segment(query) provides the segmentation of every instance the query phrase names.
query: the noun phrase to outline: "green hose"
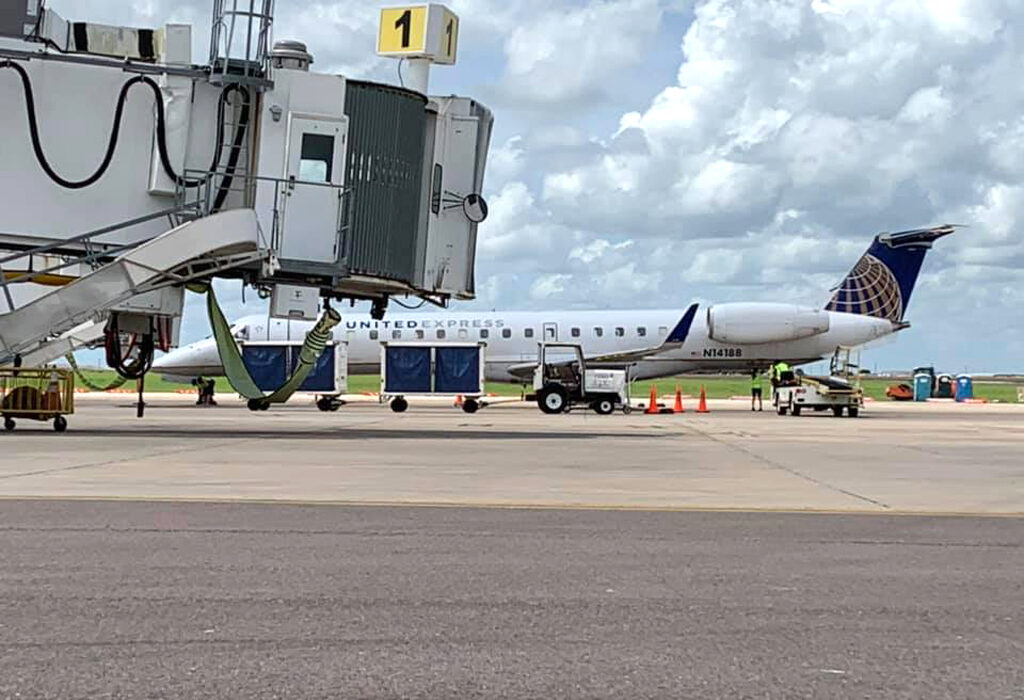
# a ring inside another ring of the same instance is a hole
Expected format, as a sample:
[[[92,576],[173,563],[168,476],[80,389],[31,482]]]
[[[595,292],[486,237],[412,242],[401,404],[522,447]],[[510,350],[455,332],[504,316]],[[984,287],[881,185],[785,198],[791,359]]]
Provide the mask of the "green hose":
[[[267,395],[258,387],[245,366],[241,352],[232,334],[230,325],[218,304],[211,285],[201,289],[193,285],[189,289],[205,293],[207,297],[207,311],[225,375],[233,389],[244,398],[249,399],[249,407],[254,410],[263,409],[273,403],[284,403],[297,391],[316,364],[332,336],[332,330],[341,320],[340,313],[328,307],[315,325],[306,335],[300,350],[299,360],[291,376],[279,389]]]
[[[65,358],[76,375],[83,384],[94,391],[103,392],[118,388],[125,384],[129,379],[118,375],[112,382],[106,385],[100,385],[93,382],[81,371],[72,353],[67,353]]]

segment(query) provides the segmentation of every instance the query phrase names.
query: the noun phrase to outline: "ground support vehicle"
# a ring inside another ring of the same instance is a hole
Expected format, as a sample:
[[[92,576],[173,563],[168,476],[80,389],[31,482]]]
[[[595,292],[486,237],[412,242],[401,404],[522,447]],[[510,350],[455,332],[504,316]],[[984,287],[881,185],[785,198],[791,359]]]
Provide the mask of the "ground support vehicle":
[[[465,413],[474,413],[485,406],[485,342],[422,342],[381,342],[381,385],[380,400],[388,403],[393,412],[400,413],[408,409],[408,396],[452,397]]]
[[[776,387],[773,392],[773,403],[779,415],[799,416],[803,410],[831,410],[836,417],[841,417],[845,412],[848,417],[857,417],[863,404],[863,390],[842,378],[801,376],[790,384]]]
[[[628,413],[631,409],[629,401],[629,365],[587,364],[580,345],[571,343],[539,343],[538,348],[538,362],[534,372],[533,387],[540,410],[548,414],[556,414],[570,410],[574,406],[582,404],[588,406],[598,414],[609,415],[618,407]]]
[[[68,424],[65,416],[74,413],[74,373],[70,370],[51,368],[0,368],[0,411],[3,417],[4,429],[11,432],[16,426],[16,417],[40,421],[52,421],[54,430],[58,432],[65,432]]]

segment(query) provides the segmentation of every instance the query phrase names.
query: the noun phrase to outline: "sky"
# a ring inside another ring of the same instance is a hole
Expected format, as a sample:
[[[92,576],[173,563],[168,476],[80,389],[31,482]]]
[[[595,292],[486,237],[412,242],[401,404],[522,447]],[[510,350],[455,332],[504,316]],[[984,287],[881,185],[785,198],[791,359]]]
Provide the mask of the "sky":
[[[1024,89],[1024,4],[1013,0],[612,0],[561,2],[549,0],[450,0],[461,21],[459,63],[432,69],[431,93],[473,96],[494,110],[495,122],[485,186],[491,216],[479,229],[477,301],[457,304],[455,309],[568,309],[685,308],[692,302],[783,301],[819,306],[879,232],[950,223],[966,225],[930,253],[907,314],[913,328],[865,354],[864,365],[884,370],[932,363],[945,371],[1024,371]],[[397,62],[374,55],[378,3],[359,0],[320,1],[277,0],[274,36],[304,40],[315,58],[314,70],[397,83]],[[194,60],[206,61],[210,0],[51,0],[50,6],[69,19],[155,27],[169,21],[193,23]],[[233,284],[220,289],[229,318],[262,310],[256,295]],[[183,341],[208,334],[199,297],[188,300]]]

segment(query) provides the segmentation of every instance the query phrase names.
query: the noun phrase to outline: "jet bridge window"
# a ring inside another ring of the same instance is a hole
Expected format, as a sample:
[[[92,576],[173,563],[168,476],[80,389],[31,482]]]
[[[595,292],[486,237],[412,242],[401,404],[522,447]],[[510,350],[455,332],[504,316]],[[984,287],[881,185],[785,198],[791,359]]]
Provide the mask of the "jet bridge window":
[[[603,327],[594,327],[594,329],[593,329],[595,337],[603,337]]]
[[[615,330],[615,336],[618,337],[624,337],[625,333],[625,329],[622,327],[616,327]]]
[[[572,337],[576,338],[580,337],[580,329],[577,327],[573,327],[570,332]]]
[[[647,335],[647,331],[646,327],[637,327],[637,335],[640,337],[644,337]]]
[[[334,145],[334,137],[329,135],[309,133],[304,133],[302,137],[299,173],[299,179],[308,182],[331,182]]]
[[[532,328],[528,328],[524,329],[524,337],[527,338],[533,338],[534,336],[534,329]]]
[[[439,214],[442,196],[443,166],[439,163],[435,163],[433,171],[431,198],[431,210],[435,215]]]

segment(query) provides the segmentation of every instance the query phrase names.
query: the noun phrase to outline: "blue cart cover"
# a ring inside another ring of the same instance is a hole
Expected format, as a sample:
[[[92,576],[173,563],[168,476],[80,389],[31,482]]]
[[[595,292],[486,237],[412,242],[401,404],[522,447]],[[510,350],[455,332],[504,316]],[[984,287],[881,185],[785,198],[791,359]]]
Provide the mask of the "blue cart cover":
[[[436,362],[435,375],[435,392],[439,393],[464,394],[475,394],[481,392],[479,367],[480,355],[480,347],[437,347],[435,357]]]
[[[397,394],[408,393],[429,393],[431,389],[430,349],[426,347],[418,347],[399,346],[385,348],[386,375],[384,392]]]
[[[256,385],[263,391],[274,391],[285,383],[289,375],[287,364],[287,346],[276,346],[244,345],[242,351],[242,355],[245,366]]]
[[[297,391],[321,393],[334,393],[337,388],[335,382],[335,346],[328,345],[318,359],[316,364],[301,385]],[[298,363],[301,349],[299,346],[294,346],[290,354],[290,375]]]

